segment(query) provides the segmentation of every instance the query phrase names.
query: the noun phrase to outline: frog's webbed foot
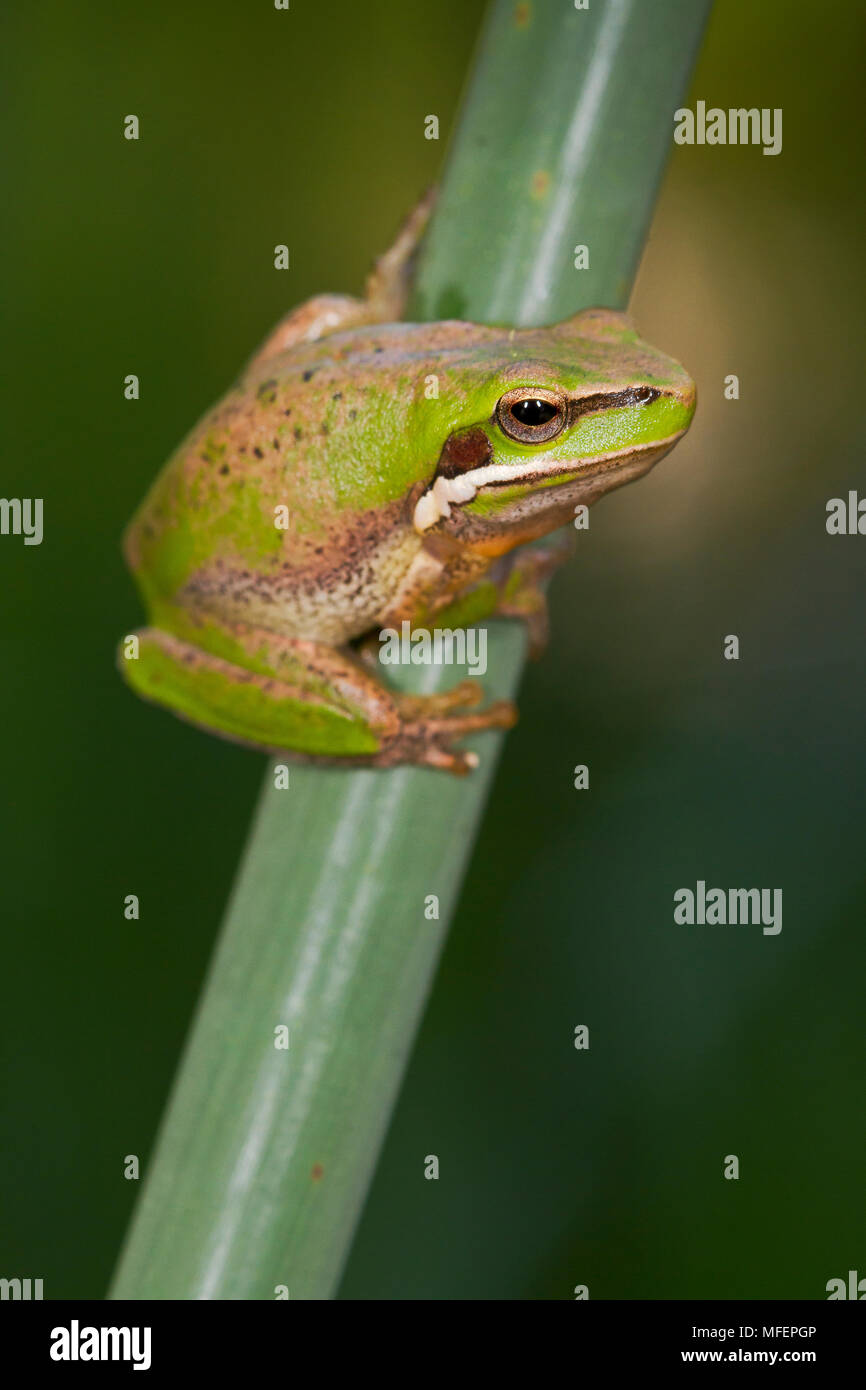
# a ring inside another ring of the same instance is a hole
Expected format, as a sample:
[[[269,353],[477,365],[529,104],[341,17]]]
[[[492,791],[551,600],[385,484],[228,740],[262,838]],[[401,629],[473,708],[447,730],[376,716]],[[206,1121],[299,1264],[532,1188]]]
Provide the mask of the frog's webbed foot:
[[[529,654],[532,659],[538,658],[546,648],[549,635],[549,619],[546,592],[546,583],[554,571],[574,552],[574,536],[568,534],[549,545],[524,550],[509,558],[509,569],[495,611],[497,615],[519,619],[526,624],[529,641]]]
[[[389,735],[389,740],[375,760],[376,765],[387,766],[402,763],[420,764],[464,775],[477,766],[478,758],[472,751],[454,749],[451,744],[469,734],[491,728],[508,729],[517,721],[516,705],[508,701],[493,702],[486,710],[474,712],[484,699],[481,683],[467,678],[445,692],[429,695],[415,695],[390,692],[400,724]],[[379,642],[374,636],[360,643],[354,651],[359,661],[372,677],[380,677]]]
[[[517,710],[512,702],[503,700],[494,702],[484,710],[474,710],[484,697],[479,682],[467,679],[448,691],[428,696],[399,695],[395,697],[401,722],[399,731],[380,756],[380,765],[388,765],[393,762],[408,762],[445,770],[457,775],[464,775],[479,765],[477,755],[469,750],[455,749],[452,743],[473,733],[491,729],[510,729],[517,720]]]

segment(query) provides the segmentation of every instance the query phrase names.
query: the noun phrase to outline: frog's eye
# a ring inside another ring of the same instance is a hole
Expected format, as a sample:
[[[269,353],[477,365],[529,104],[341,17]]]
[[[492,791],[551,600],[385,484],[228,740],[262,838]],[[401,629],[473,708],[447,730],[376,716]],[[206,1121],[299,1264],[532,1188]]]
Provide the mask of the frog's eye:
[[[567,410],[565,403],[554,393],[545,389],[519,388],[505,394],[499,401],[496,408],[496,419],[499,426],[508,437],[522,443],[535,444],[545,443],[559,434],[566,424]]]

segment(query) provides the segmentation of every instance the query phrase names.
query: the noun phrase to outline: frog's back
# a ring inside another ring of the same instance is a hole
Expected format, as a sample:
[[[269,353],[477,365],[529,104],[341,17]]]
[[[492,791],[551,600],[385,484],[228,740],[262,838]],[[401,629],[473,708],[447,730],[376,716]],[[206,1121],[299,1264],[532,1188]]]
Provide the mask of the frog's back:
[[[130,524],[125,539],[126,555],[152,610],[166,604],[231,620],[260,624],[288,635],[339,641],[369,627],[381,601],[380,589],[397,583],[417,548],[407,496],[412,487],[406,448],[412,393],[408,367],[403,390],[382,391],[370,335],[343,334],[333,341],[304,345],[256,367],[199,423],[167,463]]]
[[[418,421],[432,418],[424,407],[426,383],[436,378],[449,354],[472,354],[485,330],[461,322],[432,325],[391,324],[349,331],[297,346],[253,366],[219,404],[199,423],[166,465],[128,528],[126,556],[151,606],[168,604],[224,619],[261,625],[288,635],[338,642],[367,630],[399,584],[421,544],[411,522],[414,505],[435,470],[439,450],[435,433],[425,438]]]

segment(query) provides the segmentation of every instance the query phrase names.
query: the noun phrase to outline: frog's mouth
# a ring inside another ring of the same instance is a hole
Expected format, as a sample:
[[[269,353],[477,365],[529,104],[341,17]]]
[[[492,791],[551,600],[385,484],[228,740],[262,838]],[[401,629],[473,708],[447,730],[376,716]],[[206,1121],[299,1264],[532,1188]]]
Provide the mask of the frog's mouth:
[[[653,461],[652,457],[667,453],[685,431],[677,431],[668,438],[582,459],[536,458],[505,464],[483,463],[464,472],[439,471],[432,484],[422,495],[414,508],[413,523],[416,531],[423,533],[451,515],[452,507],[460,507],[473,500],[481,489],[489,490],[499,487],[553,487],[558,480],[564,483],[594,478],[603,473],[621,468],[630,461],[647,465]]]

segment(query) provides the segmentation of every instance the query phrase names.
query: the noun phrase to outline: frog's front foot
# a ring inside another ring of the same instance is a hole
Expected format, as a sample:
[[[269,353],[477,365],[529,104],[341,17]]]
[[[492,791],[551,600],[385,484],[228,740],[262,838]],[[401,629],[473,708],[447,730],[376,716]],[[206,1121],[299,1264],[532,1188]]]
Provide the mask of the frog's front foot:
[[[546,595],[541,588],[527,586],[512,598],[503,599],[496,610],[498,615],[522,621],[525,625],[528,637],[528,652],[530,659],[536,660],[543,654],[547,646],[549,637],[549,616]]]
[[[551,544],[524,550],[512,558],[496,609],[497,615],[522,620],[526,625],[529,642],[529,654],[532,659],[538,658],[545,650],[549,635],[549,618],[545,584],[558,567],[573,554],[574,546],[573,536],[567,534]]]
[[[514,703],[504,700],[495,702],[482,711],[475,710],[483,697],[479,682],[467,679],[445,693],[427,696],[398,695],[395,700],[402,723],[376,761],[382,766],[404,763],[421,764],[464,776],[478,765],[478,756],[473,752],[452,747],[454,742],[476,732],[491,729],[509,729],[516,723],[517,711]]]

